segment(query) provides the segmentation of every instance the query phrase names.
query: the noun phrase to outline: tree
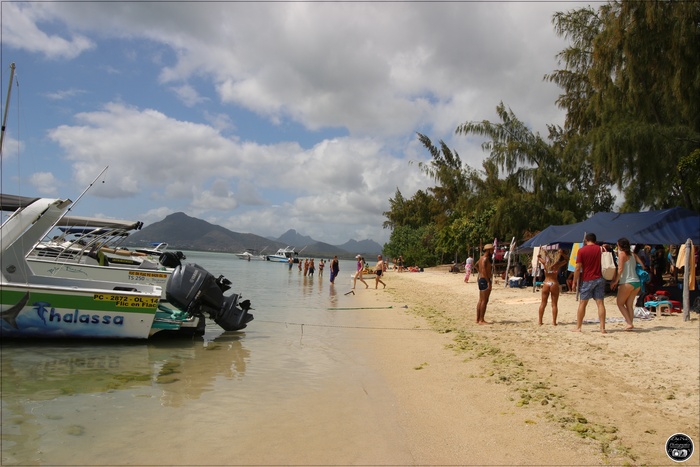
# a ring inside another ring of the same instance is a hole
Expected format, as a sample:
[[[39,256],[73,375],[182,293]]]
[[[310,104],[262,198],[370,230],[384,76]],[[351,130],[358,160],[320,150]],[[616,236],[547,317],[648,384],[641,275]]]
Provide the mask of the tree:
[[[680,1],[636,1],[624,0],[611,2],[594,11],[589,7],[566,13],[557,13],[553,19],[557,33],[571,40],[573,44],[558,55],[565,67],[546,77],[560,86],[564,92],[556,103],[567,111],[566,131],[568,139],[584,150],[596,177],[608,176],[626,194],[623,210],[656,209],[680,205],[693,209],[700,209],[700,194],[696,188],[696,175],[700,170],[697,159],[691,155],[700,148],[700,78],[700,3]]]
[[[550,126],[548,140],[543,139],[538,133],[534,133],[515,116],[513,112],[501,102],[496,109],[501,122],[495,123],[488,121],[464,123],[456,128],[456,133],[466,135],[472,134],[489,138],[481,147],[490,154],[484,164],[486,174],[485,183],[480,190],[489,200],[493,200],[495,209],[493,220],[500,232],[520,238],[523,232],[540,230],[548,225],[576,222],[599,210],[609,210],[613,200],[605,183],[592,184],[590,172],[584,171],[585,159],[577,158],[567,151],[565,134],[557,126]],[[503,180],[499,179],[499,168],[506,172]]]

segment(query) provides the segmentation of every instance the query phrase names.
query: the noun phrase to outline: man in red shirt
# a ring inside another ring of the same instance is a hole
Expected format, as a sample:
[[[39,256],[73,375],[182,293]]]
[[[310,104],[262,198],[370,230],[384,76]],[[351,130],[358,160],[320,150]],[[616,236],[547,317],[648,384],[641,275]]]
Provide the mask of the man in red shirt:
[[[577,323],[576,327],[573,331],[580,333],[588,302],[592,297],[595,301],[597,306],[601,333],[606,333],[605,327],[606,313],[604,302],[604,297],[606,282],[601,273],[601,248],[596,244],[597,238],[592,232],[585,235],[585,245],[577,251],[576,266],[574,273],[574,283],[576,287],[579,283],[580,299],[577,314]],[[581,276],[581,282],[579,282],[579,276]]]

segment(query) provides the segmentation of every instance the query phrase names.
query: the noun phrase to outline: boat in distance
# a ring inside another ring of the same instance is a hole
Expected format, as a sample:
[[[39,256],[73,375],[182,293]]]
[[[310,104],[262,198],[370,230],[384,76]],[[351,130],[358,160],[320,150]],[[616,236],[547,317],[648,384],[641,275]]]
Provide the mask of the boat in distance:
[[[255,249],[247,249],[244,251],[239,253],[235,253],[235,256],[239,259],[247,261],[258,260],[264,261],[268,259],[267,255],[262,254],[262,252]]]
[[[298,263],[299,259],[298,256],[298,252],[296,252],[294,247],[288,246],[287,247],[278,249],[276,253],[271,255],[266,256],[268,261],[278,262],[282,262],[286,263],[289,262],[290,257],[294,263]]]

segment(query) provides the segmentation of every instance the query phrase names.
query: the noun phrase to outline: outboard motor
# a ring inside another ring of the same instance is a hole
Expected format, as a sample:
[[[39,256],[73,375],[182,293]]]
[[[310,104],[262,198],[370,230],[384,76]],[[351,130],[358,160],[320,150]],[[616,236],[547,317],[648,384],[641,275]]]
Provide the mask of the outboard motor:
[[[216,278],[203,268],[195,264],[187,264],[178,267],[174,270],[166,286],[166,298],[171,304],[184,311],[197,315],[207,314],[220,326],[226,331],[236,331],[245,328],[248,322],[253,321],[253,315],[249,313],[251,306],[249,299],[239,302],[240,295],[236,294],[226,297],[222,294],[231,287],[231,282],[222,276]]]
[[[186,259],[185,255],[180,251],[174,252],[165,252],[160,255],[159,260],[160,264],[166,267],[171,268],[175,268],[181,265],[181,260]]]

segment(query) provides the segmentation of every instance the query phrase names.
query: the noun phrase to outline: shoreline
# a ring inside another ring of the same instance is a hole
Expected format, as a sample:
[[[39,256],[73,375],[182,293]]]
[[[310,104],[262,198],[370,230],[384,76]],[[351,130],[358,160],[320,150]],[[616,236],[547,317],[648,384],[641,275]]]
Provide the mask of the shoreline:
[[[385,278],[387,289],[356,290],[356,299],[365,307],[392,305],[392,310],[367,310],[367,316],[385,326],[406,329],[432,329],[406,338],[388,339],[378,330],[370,348],[376,357],[373,363],[389,381],[403,410],[409,439],[415,436],[416,464],[515,464],[566,464],[589,465],[614,464],[674,464],[665,454],[665,442],[674,433],[684,433],[700,444],[700,320],[695,312],[687,323],[676,313],[646,320],[635,319],[635,331],[626,331],[613,295],[606,296],[607,334],[600,334],[595,304],[590,301],[581,333],[569,332],[575,327],[577,304],[574,294],[560,294],[558,326],[547,324],[551,317],[551,302],[545,310],[544,325],[536,325],[541,294],[530,289],[506,289],[502,280],[495,280],[486,315],[489,325],[475,324],[478,293],[475,277],[465,285],[462,274],[449,273],[444,266],[417,273],[389,271]],[[688,461],[697,464],[697,452]]]

